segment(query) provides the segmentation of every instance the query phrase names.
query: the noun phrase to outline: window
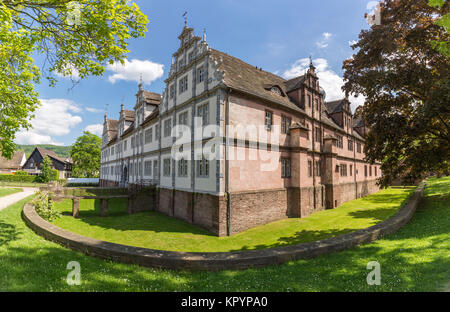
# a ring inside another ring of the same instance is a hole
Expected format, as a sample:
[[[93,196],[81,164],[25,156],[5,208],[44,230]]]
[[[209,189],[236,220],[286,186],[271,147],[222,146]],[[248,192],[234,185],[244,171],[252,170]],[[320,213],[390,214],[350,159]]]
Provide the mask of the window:
[[[365,177],[369,176],[368,175],[367,169],[367,165],[365,165]]]
[[[179,62],[179,68],[180,70],[183,66],[184,68],[185,62],[184,64],[184,59],[180,59]]]
[[[312,177],[312,161],[308,161],[308,176],[311,177]]]
[[[289,178],[291,175],[291,164],[290,159],[282,159],[281,162],[281,174],[282,178]]]
[[[321,161],[316,161],[315,164],[315,175],[317,176],[321,176]]]
[[[135,144],[135,139],[133,136],[131,139],[131,148],[134,148]]]
[[[375,172],[375,176],[377,176],[377,167],[375,166],[374,168]]]
[[[155,141],[158,141],[159,139],[160,133],[159,135],[160,130],[159,125],[156,125],[155,128]]]
[[[188,173],[188,164],[187,160],[186,160],[182,158],[182,159],[178,161],[178,176],[181,177],[187,177]]]
[[[357,152],[360,153],[361,153],[361,144],[359,143],[356,144],[357,148]]]
[[[203,82],[205,78],[205,74],[203,66],[197,69],[197,79],[198,77],[197,83],[199,83]]]
[[[153,128],[151,128],[145,131],[145,143],[147,144],[152,142],[153,140]]]
[[[163,160],[163,175],[167,177],[170,176],[171,172],[171,162],[170,158],[168,158]]]
[[[192,51],[190,54],[189,52],[188,59],[189,63],[193,61],[194,57],[194,53]]]
[[[291,123],[291,118],[287,117],[283,115],[282,115],[281,132],[284,134],[289,134],[289,130]]]
[[[309,94],[307,97],[307,103],[308,107],[311,107],[311,97]]]
[[[181,78],[179,82],[179,90],[180,88],[179,93],[181,94],[185,92],[186,90],[187,92],[188,86],[188,77],[186,76],[182,78]]]
[[[158,178],[158,162],[159,161],[155,160],[153,162],[153,175],[154,179]]]
[[[170,118],[164,121],[164,137],[168,137],[171,136],[171,130],[172,126],[171,125],[171,120]]]
[[[276,94],[281,96],[281,90],[277,87],[272,87],[271,90],[271,92],[276,93]]]
[[[350,165],[350,176],[353,176],[353,165]]]
[[[316,109],[316,111],[319,111],[319,102],[317,98],[315,101]]]
[[[345,164],[341,164],[340,167],[340,175],[343,176],[347,176],[347,165]]]
[[[369,176],[372,176],[372,166],[369,166]]]
[[[316,127],[315,130],[315,141],[317,142],[321,142],[321,132],[319,127]]]
[[[208,160],[203,157],[202,160],[197,160],[197,177],[202,178],[208,178],[209,176],[209,160]]]
[[[180,113],[178,116],[178,124],[181,125],[188,125],[188,112],[186,111],[187,112]]]
[[[202,118],[202,125],[205,126],[209,124],[209,103],[207,103],[202,105],[197,108],[197,116]]]
[[[354,147],[353,140],[348,139],[348,149],[349,151],[353,151],[354,148],[353,145]]]
[[[172,84],[169,89],[169,98],[172,99],[174,98],[175,92],[175,86],[176,85]]]
[[[144,141],[143,143],[144,140],[143,135],[143,133],[140,133],[139,135],[139,139],[140,145],[143,145]]]
[[[127,140],[124,140],[123,143],[123,148],[125,152],[127,149]]]
[[[272,126],[273,113],[270,111],[266,111],[265,114],[265,122],[266,130],[271,130]]]
[[[336,135],[337,140],[336,145],[337,143],[337,147],[342,149],[343,147],[343,137],[339,135]]]

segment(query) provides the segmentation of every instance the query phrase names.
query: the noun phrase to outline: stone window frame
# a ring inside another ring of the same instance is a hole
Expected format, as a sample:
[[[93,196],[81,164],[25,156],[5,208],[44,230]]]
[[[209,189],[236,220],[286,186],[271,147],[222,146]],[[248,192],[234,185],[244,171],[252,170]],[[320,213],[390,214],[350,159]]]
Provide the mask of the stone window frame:
[[[343,136],[336,134],[336,140],[337,138],[336,144],[337,148],[343,149]]]
[[[312,99],[310,94],[307,94],[307,107],[311,107],[312,103]]]
[[[321,127],[315,127],[315,141],[316,143],[320,143],[322,138],[322,134],[320,128]]]
[[[153,178],[155,179],[157,177],[158,173],[158,160],[153,160]]]
[[[180,78],[179,83],[179,94],[181,94],[187,91],[188,89],[188,75],[183,76],[185,77]]]
[[[281,177],[284,178],[290,178],[291,176],[291,159],[289,158],[281,158]]]
[[[340,176],[342,177],[346,177],[347,175],[347,164],[340,164]]]
[[[353,151],[354,149],[354,141],[352,139],[348,138],[348,149],[349,151]]]
[[[168,177],[172,176],[171,175],[171,159],[169,158],[164,158],[163,161],[163,176]]]
[[[312,160],[308,160],[308,177],[312,177],[313,173]]]
[[[196,169],[197,167],[196,174],[197,178],[209,178],[209,173],[210,167],[209,160],[202,156],[202,159],[196,161],[197,164]]]
[[[265,115],[264,124],[267,131],[271,131],[272,130],[273,122],[273,111],[269,110],[265,110]]]
[[[281,116],[281,133],[289,135],[290,133],[289,129],[291,124],[292,124],[292,118],[287,116],[283,114]]]
[[[202,118],[202,126],[204,127],[210,124],[209,111],[209,102],[207,102],[197,106],[197,112],[196,116]]]
[[[197,68],[197,84],[204,82],[205,78],[205,72],[204,65],[203,65]]]
[[[172,124],[172,118],[170,117],[166,119],[165,119],[163,124],[164,126],[164,137],[169,137],[171,136]]]
[[[151,127],[145,131],[145,144],[148,144],[153,142],[153,127]]]
[[[322,175],[322,164],[321,160],[317,160],[316,162],[315,160],[315,165],[314,169],[315,171],[315,175],[319,177]]]
[[[175,85],[174,83],[170,85],[169,88],[169,99],[173,99],[175,95]]]
[[[362,149],[362,147],[361,143],[357,142],[356,145],[357,149],[357,153],[361,153]]]
[[[178,177],[187,177],[188,175],[188,160],[181,158],[182,159],[178,160]]]

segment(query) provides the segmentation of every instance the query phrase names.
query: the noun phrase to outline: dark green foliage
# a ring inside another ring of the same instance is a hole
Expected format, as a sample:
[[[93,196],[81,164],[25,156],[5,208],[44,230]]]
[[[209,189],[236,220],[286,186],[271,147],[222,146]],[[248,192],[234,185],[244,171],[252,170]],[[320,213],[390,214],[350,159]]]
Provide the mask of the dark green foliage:
[[[0,174],[0,182],[27,182],[29,183],[38,182],[37,180],[38,176],[24,175],[18,175],[4,174]]]
[[[71,146],[60,146],[44,144],[39,144],[41,145],[17,145],[17,150],[23,150],[25,153],[27,158],[29,157],[36,147],[38,147],[52,151],[56,153],[58,157],[66,158],[70,156],[70,152]]]

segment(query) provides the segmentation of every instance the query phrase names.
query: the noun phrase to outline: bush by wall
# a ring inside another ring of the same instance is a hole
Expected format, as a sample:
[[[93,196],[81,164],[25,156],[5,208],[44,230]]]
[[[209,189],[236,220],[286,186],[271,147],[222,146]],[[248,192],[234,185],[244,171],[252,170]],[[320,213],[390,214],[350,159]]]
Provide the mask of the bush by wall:
[[[0,174],[0,182],[25,182],[29,183],[38,182],[37,180],[37,176],[27,175],[20,175],[22,174],[17,175],[5,174]]]

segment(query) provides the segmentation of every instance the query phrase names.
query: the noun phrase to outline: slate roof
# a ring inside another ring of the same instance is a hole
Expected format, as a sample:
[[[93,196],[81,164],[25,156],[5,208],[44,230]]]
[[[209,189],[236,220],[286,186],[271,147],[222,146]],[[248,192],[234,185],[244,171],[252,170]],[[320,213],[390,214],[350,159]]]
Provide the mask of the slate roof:
[[[25,155],[24,151],[16,151],[13,155],[13,156],[10,160],[5,158],[0,155],[0,169],[20,169],[22,165],[21,163],[24,155]]]
[[[108,126],[108,130],[111,131],[117,131],[118,129],[118,120],[107,119]],[[134,114],[133,115],[134,117]]]
[[[345,104],[345,99],[342,99],[338,100],[329,102],[325,102],[325,107],[326,105],[327,111],[331,114],[341,112],[343,111],[343,104]]]
[[[161,96],[160,94],[147,91],[144,90],[143,92],[143,96],[146,102],[146,103],[154,105],[160,105],[161,101]]]
[[[124,119],[127,121],[134,121],[135,113],[133,110],[125,110],[123,111],[124,117]]]
[[[244,61],[217,50],[211,48],[211,56],[218,64],[218,70],[224,72],[224,83],[229,87],[239,91],[272,101],[279,104],[296,111],[303,112],[305,111],[303,110],[290,100],[286,94],[288,90],[286,86],[286,80],[272,73],[262,70],[244,62]],[[283,95],[279,95],[273,92],[267,87],[268,85],[277,86],[281,89]]]

